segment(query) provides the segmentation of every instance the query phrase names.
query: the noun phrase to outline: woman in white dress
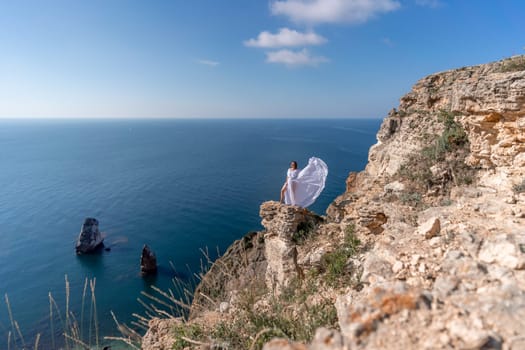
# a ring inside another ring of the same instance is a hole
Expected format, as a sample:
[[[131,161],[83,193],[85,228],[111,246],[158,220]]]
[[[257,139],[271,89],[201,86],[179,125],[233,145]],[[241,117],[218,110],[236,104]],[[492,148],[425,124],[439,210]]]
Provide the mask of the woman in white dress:
[[[291,162],[290,167],[287,172],[287,179],[281,190],[281,204],[284,198],[284,204],[295,205],[305,208],[314,203],[324,188],[328,170],[327,165],[320,159],[315,157],[311,157],[308,162],[307,166],[303,169],[299,171],[297,168],[297,162]]]
[[[290,189],[289,194],[292,202],[293,200],[293,196],[295,184],[294,181],[297,178],[299,171],[297,168],[298,166],[296,161],[292,161],[290,164],[290,168],[287,171],[287,177],[285,182],[281,189],[280,202],[283,203],[287,190]],[[290,203],[285,203],[288,204]]]

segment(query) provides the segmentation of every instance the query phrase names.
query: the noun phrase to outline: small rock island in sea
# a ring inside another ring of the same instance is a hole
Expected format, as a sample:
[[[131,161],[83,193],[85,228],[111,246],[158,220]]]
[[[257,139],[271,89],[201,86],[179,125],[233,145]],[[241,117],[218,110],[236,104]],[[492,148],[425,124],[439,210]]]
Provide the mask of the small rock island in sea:
[[[97,219],[88,217],[84,220],[76,245],[75,249],[77,254],[86,254],[93,253],[100,250],[103,246],[103,239],[101,234],[99,230],[99,223]]]
[[[141,271],[142,276],[146,276],[155,274],[157,271],[157,261],[155,253],[153,252],[149,246],[145,244],[143,247],[141,255],[140,265]]]

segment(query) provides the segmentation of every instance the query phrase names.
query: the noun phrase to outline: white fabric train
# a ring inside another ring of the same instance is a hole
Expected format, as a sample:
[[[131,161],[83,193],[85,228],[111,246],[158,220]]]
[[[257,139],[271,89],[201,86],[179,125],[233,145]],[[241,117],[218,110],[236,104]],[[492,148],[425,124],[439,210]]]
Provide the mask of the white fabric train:
[[[313,204],[324,188],[327,175],[328,175],[328,168],[324,161],[315,157],[311,157],[308,162],[307,166],[299,172],[296,178],[288,178],[288,183],[285,195],[285,204],[296,205],[305,208]]]

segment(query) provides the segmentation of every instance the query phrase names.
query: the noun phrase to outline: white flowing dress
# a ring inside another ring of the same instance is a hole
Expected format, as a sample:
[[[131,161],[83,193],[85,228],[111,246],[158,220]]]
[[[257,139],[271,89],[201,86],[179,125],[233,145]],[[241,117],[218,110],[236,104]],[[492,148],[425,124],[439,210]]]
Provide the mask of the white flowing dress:
[[[296,205],[305,208],[313,204],[324,188],[327,175],[328,175],[328,168],[324,161],[315,157],[311,157],[306,167],[300,171],[296,170],[288,169],[287,176],[287,188],[285,194],[285,204]]]

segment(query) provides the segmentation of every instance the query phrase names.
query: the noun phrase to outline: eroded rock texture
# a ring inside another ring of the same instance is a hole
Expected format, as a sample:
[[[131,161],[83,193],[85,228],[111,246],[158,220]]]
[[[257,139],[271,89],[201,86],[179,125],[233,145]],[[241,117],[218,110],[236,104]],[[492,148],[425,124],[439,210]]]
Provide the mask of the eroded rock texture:
[[[262,225],[266,228],[265,237],[265,255],[267,259],[267,268],[265,274],[266,288],[279,294],[281,289],[288,286],[290,282],[299,277],[302,273],[297,261],[297,246],[294,239],[303,226],[303,232],[316,226],[323,219],[306,209],[295,206],[284,205],[274,201],[262,203],[260,210],[260,215],[262,219]]]

